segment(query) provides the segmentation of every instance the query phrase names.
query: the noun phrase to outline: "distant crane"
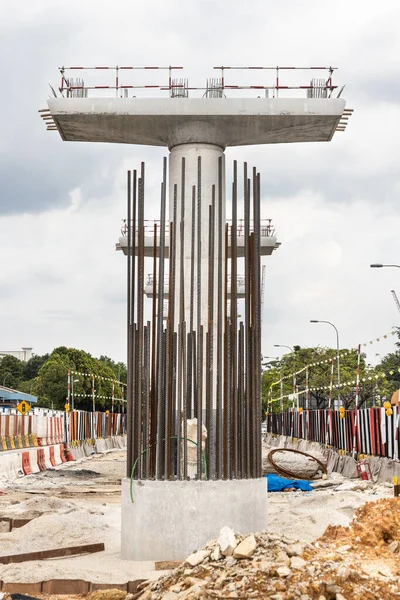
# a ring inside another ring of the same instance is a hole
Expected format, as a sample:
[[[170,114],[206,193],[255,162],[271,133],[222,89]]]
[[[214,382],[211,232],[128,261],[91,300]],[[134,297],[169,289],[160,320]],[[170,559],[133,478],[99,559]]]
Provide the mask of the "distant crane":
[[[400,313],[400,303],[397,296],[395,291],[393,290],[391,290],[391,292],[393,296],[393,298],[396,304],[398,310]]]

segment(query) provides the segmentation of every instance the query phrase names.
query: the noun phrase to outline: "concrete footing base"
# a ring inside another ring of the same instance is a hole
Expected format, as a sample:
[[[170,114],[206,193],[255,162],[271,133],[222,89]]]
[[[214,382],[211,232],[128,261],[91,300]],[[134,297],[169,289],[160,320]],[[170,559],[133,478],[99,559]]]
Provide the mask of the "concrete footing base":
[[[267,493],[265,479],[219,481],[132,481],[132,503],[129,478],[122,481],[122,526],[121,553],[124,560],[156,561],[160,560],[183,560],[194,551],[199,549],[211,540],[217,538],[221,527],[227,526],[242,534],[265,530],[267,526]]]

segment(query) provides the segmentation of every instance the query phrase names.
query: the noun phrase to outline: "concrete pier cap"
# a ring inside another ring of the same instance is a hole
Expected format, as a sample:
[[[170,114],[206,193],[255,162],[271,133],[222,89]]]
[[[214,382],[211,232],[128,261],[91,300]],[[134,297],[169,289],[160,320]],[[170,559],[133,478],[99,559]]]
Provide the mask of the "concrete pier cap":
[[[259,531],[265,531],[267,526],[267,499],[266,480],[262,478],[255,479],[202,481],[189,480],[171,481],[131,481],[125,478],[122,483],[122,533],[121,546],[122,558],[126,560],[147,560],[151,561],[172,560],[183,560],[193,552],[202,548],[207,542],[217,538],[222,527],[227,526],[234,530],[243,534]]]

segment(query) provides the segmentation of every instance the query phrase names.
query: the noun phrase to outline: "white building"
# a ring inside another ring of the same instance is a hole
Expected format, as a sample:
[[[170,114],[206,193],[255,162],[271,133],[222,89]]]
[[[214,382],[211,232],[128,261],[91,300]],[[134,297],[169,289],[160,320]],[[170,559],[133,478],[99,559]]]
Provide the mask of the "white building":
[[[30,347],[22,347],[22,349],[13,351],[12,350],[8,351],[5,350],[1,351],[0,349],[0,360],[5,356],[9,355],[14,357],[22,361],[27,362],[32,356],[32,350],[34,350]]]

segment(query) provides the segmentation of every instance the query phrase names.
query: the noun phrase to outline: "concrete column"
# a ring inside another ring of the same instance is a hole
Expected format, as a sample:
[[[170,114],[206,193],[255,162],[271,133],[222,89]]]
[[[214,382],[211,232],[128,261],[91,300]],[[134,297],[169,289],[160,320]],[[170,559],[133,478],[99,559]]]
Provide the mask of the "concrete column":
[[[180,244],[181,238],[180,226],[182,211],[182,158],[185,158],[184,238],[184,315],[188,333],[190,321],[190,303],[192,258],[191,254],[192,240],[192,227],[194,222],[195,228],[194,261],[194,285],[193,328],[197,333],[197,294],[198,266],[197,262],[198,252],[198,216],[197,212],[198,196],[198,158],[201,157],[201,318],[201,323],[204,328],[204,339],[203,390],[205,394],[205,363],[206,358],[205,335],[208,330],[208,278],[209,234],[210,227],[209,220],[209,207],[212,203],[212,186],[215,185],[214,274],[214,363],[213,367],[214,375],[214,387],[216,383],[217,326],[218,278],[218,171],[219,159],[222,158],[222,212],[221,216],[222,258],[221,263],[223,271],[221,295],[224,299],[225,283],[225,226],[226,220],[225,177],[225,160],[224,149],[220,146],[214,144],[198,143],[181,143],[172,147],[169,159],[169,220],[173,221],[174,207],[174,186],[177,185],[177,215],[175,227],[176,237],[176,289],[175,316],[176,331],[179,318],[180,262],[181,258]],[[196,190],[195,215],[192,210],[192,189],[194,185]],[[203,393],[203,407],[205,397]]]

